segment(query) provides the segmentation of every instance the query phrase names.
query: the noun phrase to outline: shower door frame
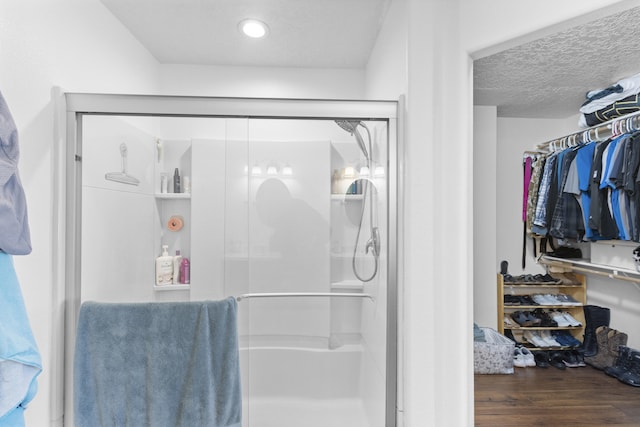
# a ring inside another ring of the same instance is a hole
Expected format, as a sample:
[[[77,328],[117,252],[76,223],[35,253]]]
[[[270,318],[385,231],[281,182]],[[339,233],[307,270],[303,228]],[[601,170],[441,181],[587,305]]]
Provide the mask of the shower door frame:
[[[58,255],[54,261],[54,313],[58,313],[62,302],[64,321],[54,325],[54,334],[64,338],[52,347],[53,365],[63,369],[64,375],[52,375],[52,400],[54,411],[64,411],[65,422],[73,419],[73,356],[75,348],[75,333],[81,300],[80,259],[81,253],[82,117],[88,115],[148,116],[267,119],[386,120],[388,124],[388,151],[387,180],[388,190],[387,217],[388,225],[387,264],[386,386],[385,427],[396,427],[399,394],[398,381],[399,364],[398,321],[398,301],[399,213],[401,194],[399,185],[402,141],[398,101],[288,99],[142,95],[79,93],[66,93],[57,99],[57,129],[56,141],[60,141],[56,147],[57,191],[61,198],[54,221],[58,239],[57,248],[64,256]],[[62,400],[60,396],[64,396],[64,410]]]

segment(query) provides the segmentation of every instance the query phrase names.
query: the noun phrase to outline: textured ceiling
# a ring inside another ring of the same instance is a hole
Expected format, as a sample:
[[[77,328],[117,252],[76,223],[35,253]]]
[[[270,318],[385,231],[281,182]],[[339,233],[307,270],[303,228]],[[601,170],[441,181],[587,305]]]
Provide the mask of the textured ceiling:
[[[375,42],[390,0],[152,0],[100,0],[161,63],[250,66],[360,68],[365,66]],[[260,19],[269,25],[270,32],[267,38],[258,40],[245,38],[238,30],[238,23],[245,18]]]
[[[638,7],[560,32],[475,61],[474,66],[474,105],[498,105],[498,117],[564,118],[576,115],[588,91],[609,86],[621,79],[640,72],[640,7]]]

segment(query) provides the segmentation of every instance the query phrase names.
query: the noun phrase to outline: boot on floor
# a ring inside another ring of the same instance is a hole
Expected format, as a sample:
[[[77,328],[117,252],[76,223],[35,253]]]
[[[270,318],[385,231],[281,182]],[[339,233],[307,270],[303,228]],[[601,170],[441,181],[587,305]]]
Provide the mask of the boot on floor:
[[[585,329],[582,350],[585,357],[592,357],[597,354],[598,348],[596,334],[596,329],[601,326],[609,326],[610,318],[610,310],[609,308],[592,305],[585,305],[583,308],[585,319]]]

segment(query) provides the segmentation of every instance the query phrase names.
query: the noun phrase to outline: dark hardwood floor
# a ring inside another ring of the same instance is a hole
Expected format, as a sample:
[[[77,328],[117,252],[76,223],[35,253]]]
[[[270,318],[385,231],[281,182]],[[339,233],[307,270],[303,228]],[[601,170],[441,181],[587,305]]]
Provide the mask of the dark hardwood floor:
[[[629,386],[591,366],[561,370],[554,368],[515,368],[514,375],[475,375],[475,425],[495,427],[514,426],[640,426],[640,388]]]

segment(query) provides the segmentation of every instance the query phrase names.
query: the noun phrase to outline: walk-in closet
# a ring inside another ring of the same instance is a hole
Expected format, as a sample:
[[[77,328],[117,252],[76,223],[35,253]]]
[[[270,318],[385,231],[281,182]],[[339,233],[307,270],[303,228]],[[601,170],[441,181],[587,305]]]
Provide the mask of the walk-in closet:
[[[475,60],[474,65],[474,175],[474,380],[476,425],[639,425],[640,419],[640,288],[640,62],[636,53],[640,47],[635,24],[640,17],[640,6],[621,9],[610,8],[545,31]]]

